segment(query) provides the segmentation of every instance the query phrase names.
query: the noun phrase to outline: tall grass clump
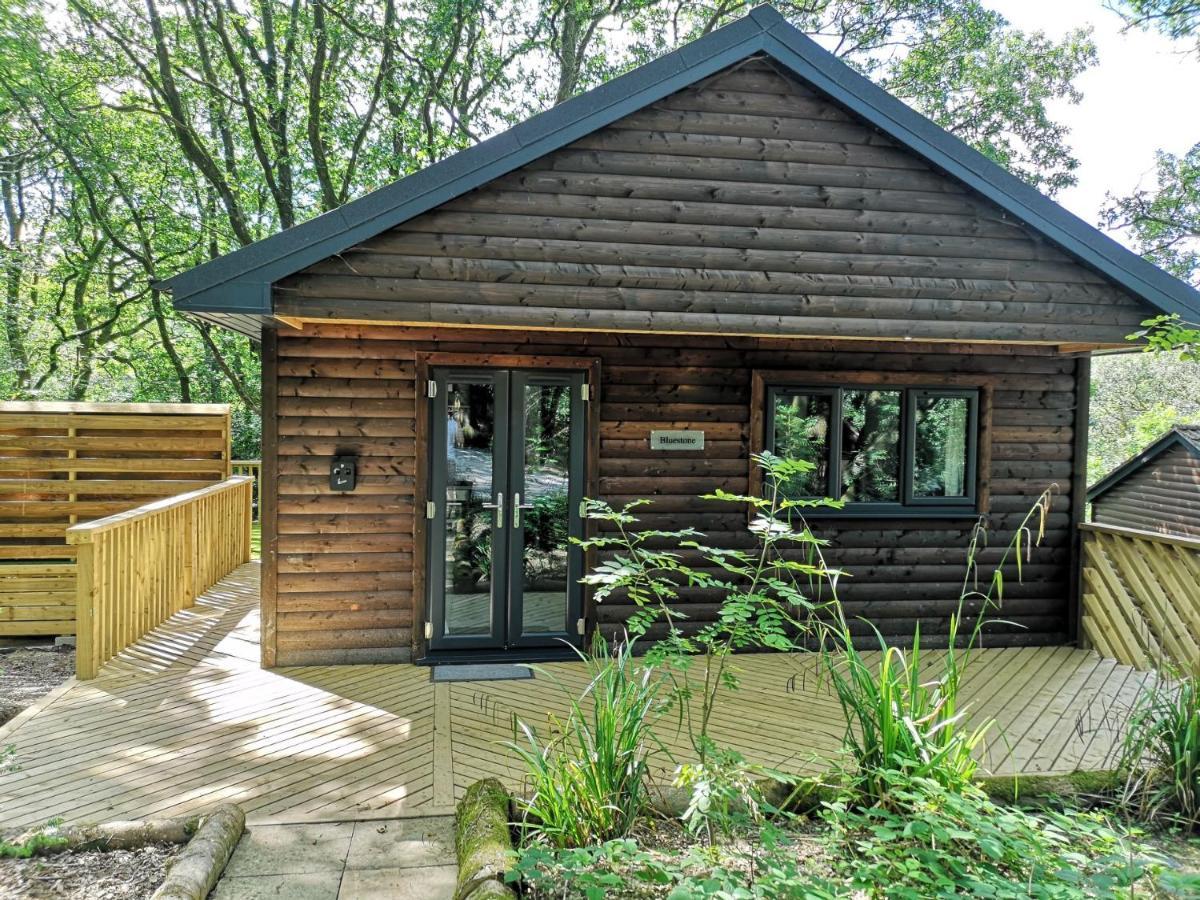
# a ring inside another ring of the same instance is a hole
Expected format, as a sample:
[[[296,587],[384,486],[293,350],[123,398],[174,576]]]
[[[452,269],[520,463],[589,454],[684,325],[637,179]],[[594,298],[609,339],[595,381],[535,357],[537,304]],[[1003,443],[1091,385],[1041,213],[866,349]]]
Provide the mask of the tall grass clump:
[[[827,634],[829,640],[822,649],[824,667],[848,722],[842,743],[853,765],[846,772],[851,792],[865,803],[887,807],[896,799],[895,785],[907,779],[932,782],[948,790],[961,792],[971,785],[979,768],[978,753],[993,723],[987,721],[968,728],[959,696],[972,651],[979,645],[988,614],[1001,608],[1004,586],[1003,568],[1014,556],[1019,574],[1033,547],[1042,540],[1052,492],[1041,494],[1022,522],[984,587],[980,589],[979,554],[987,539],[982,521],[975,527],[967,554],[966,570],[956,612],[950,617],[947,638],[948,648],[933,666],[927,663],[928,654],[922,652],[920,625],[915,628],[911,650],[890,645],[874,625],[870,625],[881,654],[877,665],[857,649],[852,630],[838,604]],[[965,611],[974,612],[974,626],[964,641],[959,639]]]
[[[525,741],[514,740],[508,745],[524,765],[528,794],[515,800],[524,836],[558,848],[579,847],[625,836],[646,805],[649,759],[656,746],[650,730],[658,711],[657,696],[660,682],[651,667],[635,668],[630,642],[617,643],[611,650],[598,635],[589,654],[580,653],[587,666],[590,681],[577,697],[564,687],[570,708],[565,721],[553,721],[546,740],[524,721],[516,724]]]
[[[1177,822],[1193,829],[1200,825],[1200,692],[1195,675],[1181,675],[1159,681],[1139,697],[1134,706],[1122,744],[1119,769],[1126,775],[1122,800],[1127,811],[1146,821],[1164,820]]]

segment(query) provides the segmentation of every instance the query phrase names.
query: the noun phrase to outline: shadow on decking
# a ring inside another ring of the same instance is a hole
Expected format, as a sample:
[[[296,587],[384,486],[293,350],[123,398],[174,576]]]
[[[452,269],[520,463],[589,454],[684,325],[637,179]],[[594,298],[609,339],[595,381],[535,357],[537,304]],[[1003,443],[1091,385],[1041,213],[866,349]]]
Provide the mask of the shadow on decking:
[[[13,744],[17,770],[0,774],[0,814],[9,826],[35,824],[56,816],[72,821],[178,814],[230,800],[244,805],[252,821],[359,819],[446,812],[469,783],[492,774],[517,787],[520,777],[513,754],[504,748],[517,718],[546,733],[586,684],[587,672],[582,663],[548,663],[534,680],[432,685],[426,668],[409,665],[316,666],[262,670],[258,664],[257,564],[248,564],[109,664],[94,681],[75,684],[41,710],[0,732],[0,744]],[[1152,676],[1067,646],[979,650],[967,676],[963,699],[975,721],[997,721],[985,761],[996,772],[1059,772],[1102,767],[1114,751],[1129,705]],[[820,673],[817,655],[749,654],[735,658],[741,688],[719,705],[711,726],[713,738],[761,765],[793,771],[819,772],[838,751],[845,727],[840,707]],[[658,735],[676,760],[689,758],[687,737],[669,715],[657,724]]]

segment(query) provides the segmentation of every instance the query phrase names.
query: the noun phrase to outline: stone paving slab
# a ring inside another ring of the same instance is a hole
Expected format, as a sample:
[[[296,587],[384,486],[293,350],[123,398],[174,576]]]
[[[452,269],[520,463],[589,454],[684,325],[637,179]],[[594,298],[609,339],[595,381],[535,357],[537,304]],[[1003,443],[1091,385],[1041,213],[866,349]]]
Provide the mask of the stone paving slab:
[[[212,896],[212,900],[412,900],[451,900],[456,874],[453,839],[453,818],[445,816],[357,822],[251,826],[244,834]]]

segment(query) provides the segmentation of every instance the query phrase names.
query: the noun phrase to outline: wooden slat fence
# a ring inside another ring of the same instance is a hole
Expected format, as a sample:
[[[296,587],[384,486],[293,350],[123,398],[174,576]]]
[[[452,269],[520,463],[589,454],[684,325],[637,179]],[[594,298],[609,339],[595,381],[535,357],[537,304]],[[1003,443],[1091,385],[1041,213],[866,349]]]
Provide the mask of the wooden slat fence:
[[[1084,639],[1103,655],[1144,670],[1168,664],[1188,670],[1200,669],[1200,539],[1088,523],[1080,526],[1083,533],[1082,626]]]
[[[230,473],[230,412],[226,405],[172,404],[0,402],[0,636],[73,634],[75,630],[74,549],[65,542],[65,531],[74,525],[119,513],[158,499],[191,491],[225,479]]]
[[[239,565],[250,560],[252,478],[234,475],[221,483],[153,503],[100,520],[71,527],[65,538],[77,552],[76,607],[77,645],[76,656],[77,678],[93,679],[101,665],[176,612],[191,606],[197,597]]]

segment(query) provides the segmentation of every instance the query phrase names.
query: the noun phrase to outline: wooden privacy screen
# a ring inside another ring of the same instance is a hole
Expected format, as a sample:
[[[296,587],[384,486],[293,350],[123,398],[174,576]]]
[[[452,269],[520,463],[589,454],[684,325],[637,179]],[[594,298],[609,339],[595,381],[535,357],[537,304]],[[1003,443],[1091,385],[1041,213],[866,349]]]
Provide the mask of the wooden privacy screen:
[[[226,405],[0,402],[0,636],[73,634],[75,630],[75,548],[67,546],[64,533],[70,526],[116,514],[156,500],[194,490],[225,479],[230,473],[230,412]]]
[[[1112,526],[1083,523],[1082,629],[1085,640],[1103,655],[1144,670],[1169,664],[1189,670],[1200,668],[1200,540]]]

